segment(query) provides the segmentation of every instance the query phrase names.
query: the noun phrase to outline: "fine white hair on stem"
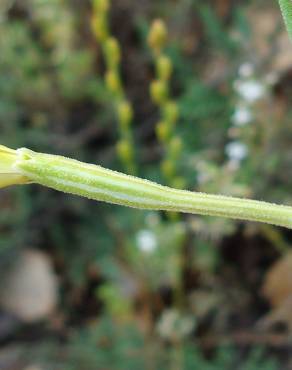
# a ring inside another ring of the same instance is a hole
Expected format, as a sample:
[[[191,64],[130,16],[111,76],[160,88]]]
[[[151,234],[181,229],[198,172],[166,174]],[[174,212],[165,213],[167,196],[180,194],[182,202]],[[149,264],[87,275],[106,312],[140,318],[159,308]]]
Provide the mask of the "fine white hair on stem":
[[[15,180],[13,184],[36,183],[57,190],[97,200],[120,205],[142,209],[171,211],[204,215],[225,217],[242,220],[257,221],[292,228],[292,207],[278,205],[260,201],[208,194],[175,189],[146,180],[107,169],[100,166],[81,162],[65,157],[35,152],[25,148],[14,151],[0,151],[0,163],[6,160],[6,166],[10,167],[12,172],[20,180]],[[9,155],[9,161],[5,158]]]

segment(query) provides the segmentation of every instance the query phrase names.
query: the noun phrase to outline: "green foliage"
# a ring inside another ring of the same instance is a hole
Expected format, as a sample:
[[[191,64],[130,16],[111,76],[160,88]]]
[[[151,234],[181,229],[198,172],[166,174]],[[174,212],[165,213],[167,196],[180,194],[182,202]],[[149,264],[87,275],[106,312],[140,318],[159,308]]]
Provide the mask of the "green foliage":
[[[236,45],[224,29],[218,18],[214,12],[211,6],[207,5],[199,6],[200,15],[204,24],[207,35],[210,42],[216,48],[230,55],[232,55],[236,50]]]
[[[52,344],[48,353],[48,348],[39,349],[42,353],[40,364],[47,370],[57,369],[78,370],[92,370],[108,368],[115,370],[142,369],[140,370],[155,369],[168,370],[175,365],[184,370],[254,370],[258,369],[271,370],[275,370],[279,369],[277,362],[271,359],[260,349],[252,350],[248,355],[246,359],[239,364],[237,351],[233,348],[229,346],[223,346],[208,359],[203,355],[199,349],[193,345],[187,344],[178,349],[172,349],[162,344],[150,342],[135,328],[128,324],[118,325],[109,318],[105,316],[100,323],[91,325],[91,327],[74,334],[67,345],[65,350],[59,351],[57,347]]]
[[[112,40],[106,50],[100,48],[90,26],[94,11],[85,1],[30,0],[23,2],[0,1],[0,121],[1,143],[14,148],[25,146],[43,152],[57,153],[122,171],[116,152],[120,131],[129,132],[136,138],[137,160],[141,177],[160,182],[163,178],[160,167],[164,144],[155,136],[159,129],[156,123],[163,122],[149,96],[149,85],[157,76],[164,80],[171,76],[168,89],[179,110],[176,120],[175,135],[182,139],[181,146],[170,140],[172,151],[179,149],[180,155],[175,164],[189,189],[256,198],[291,204],[291,100],[289,76],[280,69],[276,71],[276,81],[269,84],[268,80],[275,77],[272,67],[274,54],[266,58],[255,44],[247,7],[255,2],[232,2],[232,8],[221,4],[230,2],[185,0],[169,3],[164,1],[128,2],[113,1],[108,10],[107,25],[100,23],[102,36],[113,35],[119,40],[120,54]],[[253,331],[256,321],[267,313],[259,291],[263,275],[279,251],[275,242],[266,243],[266,232],[256,225],[239,224],[232,221],[185,216],[174,221],[162,213],[151,213],[96,203],[33,186],[0,191],[0,265],[4,268],[14,259],[18,249],[32,247],[47,251],[54,261],[61,285],[58,312],[48,326],[62,320],[61,328],[40,334],[42,345],[26,343],[22,331],[15,335],[18,345],[25,350],[29,363],[41,364],[44,369],[88,370],[95,369],[130,369],[275,370],[286,366],[285,359],[275,349],[277,363],[268,356],[270,349],[259,349],[249,342],[243,348],[232,343],[232,331],[241,330]],[[167,60],[160,60],[157,66],[147,46],[147,38],[152,20],[158,17],[165,19],[169,32],[168,43],[164,50]],[[247,105],[252,117],[247,125],[238,126],[234,123],[234,113],[246,103],[235,87],[251,80],[265,87],[265,96]],[[159,331],[161,321],[167,312],[175,312],[182,321],[190,317],[195,324],[191,331],[177,342],[163,337]],[[117,104],[105,81],[107,67],[117,70],[117,63],[124,94]],[[204,337],[216,336],[220,332],[230,336],[231,346],[222,346],[219,340],[212,350],[204,350]],[[228,143],[238,141],[248,149],[248,155],[236,162],[226,150]],[[245,63],[253,65],[252,77],[242,77],[239,72]],[[279,235],[289,245],[292,236],[279,230]],[[262,6],[274,9],[273,0],[268,0]],[[119,149],[128,154],[128,146]],[[279,50],[276,45],[271,45],[271,50]]]

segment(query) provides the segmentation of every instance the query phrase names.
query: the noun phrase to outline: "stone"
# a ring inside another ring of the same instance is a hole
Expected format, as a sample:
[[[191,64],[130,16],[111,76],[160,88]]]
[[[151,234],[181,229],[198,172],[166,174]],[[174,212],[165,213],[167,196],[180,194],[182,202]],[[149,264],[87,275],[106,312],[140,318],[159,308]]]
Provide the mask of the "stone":
[[[20,320],[24,322],[30,323],[47,318],[54,310],[58,301],[58,283],[49,257],[43,252],[32,249],[27,249],[22,251],[16,260],[11,266],[3,278],[0,288],[0,306],[6,311],[15,316]]]

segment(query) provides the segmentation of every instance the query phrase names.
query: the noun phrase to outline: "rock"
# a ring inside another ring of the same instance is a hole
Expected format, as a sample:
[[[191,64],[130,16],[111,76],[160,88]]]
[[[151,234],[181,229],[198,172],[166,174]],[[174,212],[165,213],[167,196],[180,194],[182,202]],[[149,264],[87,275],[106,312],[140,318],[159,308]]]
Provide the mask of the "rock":
[[[287,252],[285,255],[273,264],[266,274],[263,284],[262,291],[263,296],[268,300],[272,308],[269,313],[258,322],[258,328],[267,329],[278,323],[285,324],[290,334],[292,333],[292,252]]]
[[[14,315],[23,322],[31,323],[46,318],[52,313],[56,306],[58,299],[58,284],[50,260],[46,254],[36,250],[28,249],[22,252],[6,274],[3,279],[0,288],[0,306],[9,313]]]
[[[262,292],[265,297],[270,303],[274,307],[278,307],[282,305],[288,298],[292,297],[292,252],[288,252],[284,256],[274,263],[271,267],[267,272],[263,283]]]

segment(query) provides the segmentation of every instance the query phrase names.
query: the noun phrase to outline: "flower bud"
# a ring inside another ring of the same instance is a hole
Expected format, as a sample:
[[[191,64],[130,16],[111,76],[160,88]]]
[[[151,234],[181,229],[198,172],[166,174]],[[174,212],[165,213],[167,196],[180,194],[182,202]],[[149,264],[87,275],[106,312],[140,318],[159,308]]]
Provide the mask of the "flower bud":
[[[168,160],[164,160],[161,165],[162,171],[164,176],[169,179],[173,177],[175,173],[175,166],[173,162],[172,161],[167,159]]]
[[[158,138],[159,141],[163,143],[167,142],[169,138],[170,134],[170,128],[168,124],[167,126],[167,123],[163,121],[160,121],[156,126],[155,131],[156,129],[156,134]]]
[[[93,0],[93,7],[96,12],[99,12],[104,13],[108,12],[110,5],[110,1],[108,0]]]
[[[128,101],[123,101],[118,104],[117,109],[118,117],[122,130],[127,130],[129,127],[133,118],[133,109],[131,105]]]
[[[91,20],[91,27],[94,34],[98,41],[103,42],[107,39],[108,35],[108,27],[106,18],[97,14],[93,16]]]
[[[128,164],[132,162],[133,154],[133,150],[132,146],[129,141],[124,140],[120,140],[117,144],[117,151],[118,155],[122,162],[126,163]]]
[[[119,95],[121,92],[122,91],[120,78],[117,72],[111,70],[107,72],[105,76],[105,82],[107,87],[109,91],[116,95]]]
[[[153,22],[151,27],[150,30],[148,38],[148,44],[154,51],[159,53],[165,46],[167,38],[167,29],[165,23],[160,19],[158,19]]]
[[[105,42],[105,46],[104,46],[106,62],[109,69],[114,69],[119,65],[121,58],[121,54],[120,47],[118,41],[113,37],[109,37]]]
[[[163,103],[164,103],[167,98],[168,94],[168,87],[166,83],[162,81],[158,80],[156,80],[152,82],[150,86],[150,94],[153,101],[155,103],[159,105]]]
[[[174,159],[174,160],[178,158],[181,152],[183,145],[182,140],[178,137],[173,137],[170,142],[169,145],[170,156]]]
[[[170,101],[165,104],[163,114],[165,120],[170,123],[174,123],[177,121],[179,114],[179,109],[177,103],[173,102],[174,101]]]
[[[157,74],[160,80],[167,81],[169,81],[170,78],[172,73],[173,68],[171,60],[166,56],[160,56],[157,60],[157,64],[156,66],[157,70]]]

